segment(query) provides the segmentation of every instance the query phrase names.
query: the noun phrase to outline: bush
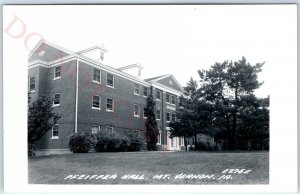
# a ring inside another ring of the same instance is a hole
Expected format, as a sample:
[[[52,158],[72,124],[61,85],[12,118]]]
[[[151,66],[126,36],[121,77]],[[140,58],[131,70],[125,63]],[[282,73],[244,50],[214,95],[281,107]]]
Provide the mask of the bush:
[[[141,135],[133,134],[128,134],[128,136],[130,140],[130,145],[128,151],[141,151],[142,147],[143,149],[144,143],[144,139]]]
[[[105,132],[100,132],[95,135],[96,142],[95,145],[95,150],[98,152],[112,152],[133,151],[139,151],[141,150],[144,143],[142,136],[134,134],[121,135],[117,134],[112,134]]]
[[[29,157],[33,157],[36,156],[36,152],[37,148],[36,144],[28,144],[28,155]]]
[[[93,145],[93,138],[89,135],[91,134],[81,132],[80,133],[76,133],[71,136],[69,142],[69,149],[74,153],[87,153]]]

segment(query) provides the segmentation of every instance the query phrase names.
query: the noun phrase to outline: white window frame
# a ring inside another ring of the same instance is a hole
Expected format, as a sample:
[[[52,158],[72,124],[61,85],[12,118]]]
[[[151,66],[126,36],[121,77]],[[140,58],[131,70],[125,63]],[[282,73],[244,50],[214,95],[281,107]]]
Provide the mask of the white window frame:
[[[107,98],[106,101],[106,111],[109,112],[114,112],[114,99],[110,98]],[[112,110],[111,110],[107,108],[108,100],[111,99],[112,101]]]
[[[92,109],[99,110],[101,110],[101,100],[102,102],[101,96],[93,94],[92,97]],[[93,104],[94,100],[94,96],[100,97],[99,98],[99,107],[94,107],[94,102]]]
[[[148,88],[144,86],[143,89],[143,95],[144,97],[148,97]],[[145,91],[146,88],[147,95],[146,96],[144,95]]]
[[[175,122],[176,122],[176,114],[175,113],[171,113],[171,122]],[[174,116],[174,121],[173,120],[173,114]]]
[[[167,123],[171,122],[171,114],[172,113],[168,112],[166,114],[166,121]],[[168,113],[169,115],[169,121],[168,118]]]
[[[55,107],[60,106],[61,98],[61,94],[59,93],[55,93],[53,96],[53,100],[52,107]],[[59,104],[54,104],[55,100],[55,96],[58,95],[59,95]]]
[[[161,110],[160,109],[156,109],[156,115],[155,113],[156,119],[157,120],[159,120],[160,122],[161,118]],[[160,117],[158,118],[157,118],[157,111],[159,111],[160,115],[159,113]]]
[[[184,137],[180,137],[181,139],[181,146],[184,146]]]
[[[34,76],[30,76],[29,79],[29,92],[31,92],[31,93],[35,92],[36,88],[36,77]],[[34,90],[31,90],[31,78],[34,78]]]
[[[110,73],[106,73],[106,85],[107,87],[114,88],[114,83],[115,83],[114,79],[114,75]],[[108,78],[108,74],[111,75],[112,75],[113,80],[112,78],[113,82],[112,86],[107,84],[109,83],[107,82]]]
[[[114,132],[114,127],[112,126],[107,126],[105,128],[107,133],[109,129],[110,130],[111,130],[112,135]]]
[[[139,119],[140,115],[140,105],[136,104],[134,104],[134,114],[133,112],[134,116],[134,117],[138,117]],[[137,105],[138,110],[137,108],[137,113],[139,114],[135,114],[136,112],[135,108]]]
[[[60,65],[56,66],[54,68],[54,76],[53,80],[56,80],[61,78],[61,74],[62,66]],[[56,70],[59,66],[60,67],[60,71],[58,72],[60,72],[60,76],[56,77]]]
[[[167,104],[170,104],[170,94],[166,93],[166,101]],[[169,100],[167,100],[168,99],[167,96],[169,96]]]
[[[145,106],[143,109],[143,118],[146,119],[147,119],[147,116],[145,116],[145,109],[147,109]]]
[[[51,139],[59,139],[59,124],[54,124],[51,130]],[[57,127],[58,125],[58,129],[57,132],[58,130],[58,135],[57,136],[53,136],[53,131],[56,125]]]
[[[101,128],[101,126],[99,125],[92,125],[92,130],[91,128],[92,131],[91,132],[92,134],[96,134],[96,133],[100,132]],[[97,132],[93,131],[93,129],[96,129],[97,127]]]
[[[92,82],[96,83],[101,84],[101,75],[102,73],[100,69],[96,68],[94,68],[93,71]],[[99,72],[99,81],[98,81],[94,79],[95,71],[96,70],[100,71]]]
[[[156,90],[156,93],[155,98],[157,101],[161,101],[161,91]],[[160,95],[159,94],[160,98],[158,100],[157,95],[158,91]]]
[[[134,94],[137,95],[141,95],[139,94],[140,90],[140,85],[138,84],[134,84]],[[137,93],[136,94],[136,89],[137,89]],[[136,87],[137,85],[137,88]]]
[[[160,145],[161,145],[161,131],[159,131],[157,144]]]
[[[175,96],[173,95],[171,95],[171,102],[170,103],[174,105],[176,104]],[[174,99],[174,104],[173,102]]]

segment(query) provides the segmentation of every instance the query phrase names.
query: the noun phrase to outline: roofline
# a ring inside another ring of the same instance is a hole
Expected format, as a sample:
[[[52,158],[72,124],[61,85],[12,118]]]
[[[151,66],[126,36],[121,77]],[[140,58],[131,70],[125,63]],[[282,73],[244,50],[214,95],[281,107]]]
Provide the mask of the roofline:
[[[115,69],[119,70],[123,70],[128,69],[134,67],[138,67],[142,69],[144,68],[140,65],[141,64],[136,63],[134,64],[133,64],[125,66],[118,68]]]
[[[94,45],[96,46],[93,46],[89,48],[78,51],[76,53],[82,54],[83,53],[89,52],[95,49],[99,49],[104,51],[107,52],[107,50],[98,46],[99,45]]]
[[[156,78],[152,80],[150,80],[148,81],[154,82],[158,82],[158,81],[168,77],[171,77],[175,82],[178,86],[180,88],[181,92],[184,92],[184,89],[183,88],[172,74],[168,74],[164,75],[160,77]]]

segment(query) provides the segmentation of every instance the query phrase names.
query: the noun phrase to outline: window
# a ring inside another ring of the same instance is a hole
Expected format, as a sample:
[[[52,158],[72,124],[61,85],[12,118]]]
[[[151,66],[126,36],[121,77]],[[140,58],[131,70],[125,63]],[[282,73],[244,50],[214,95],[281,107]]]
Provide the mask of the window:
[[[54,68],[54,79],[58,79],[61,78],[61,66],[58,66]]]
[[[168,94],[166,94],[166,102],[169,103],[170,103],[170,95]]]
[[[156,91],[156,99],[159,100],[162,98],[159,96],[161,96],[161,92],[160,91]]]
[[[159,132],[158,137],[158,139],[157,144],[161,144],[161,132]]]
[[[139,136],[141,133],[139,129],[136,129],[135,132],[135,134]]]
[[[179,145],[184,146],[184,137],[180,137],[181,143],[181,144]]]
[[[92,134],[94,134],[100,132],[101,127],[99,126],[101,125],[92,125]]]
[[[148,108],[144,107],[143,112],[143,117],[146,118],[147,118],[147,109]]]
[[[58,93],[56,94],[54,94],[53,105],[54,106],[60,106],[60,94]]]
[[[113,106],[113,99],[108,98],[107,101],[106,107],[106,111],[113,112],[114,107]]]
[[[169,122],[170,122],[170,112],[167,112],[166,115],[166,121]]]
[[[115,129],[111,126],[106,126],[106,131],[107,133],[111,133],[112,134],[113,133],[113,129]]]
[[[171,147],[174,147],[174,140],[175,139],[171,138]]]
[[[160,110],[156,110],[156,119],[159,120],[161,119],[161,111]]]
[[[114,76],[111,74],[107,73],[107,86],[112,87],[114,87]]]
[[[101,81],[101,71],[99,69],[95,68],[94,67],[93,77],[93,81],[100,83]]]
[[[143,87],[143,96],[147,97],[148,95],[148,88],[147,87]]]
[[[139,105],[135,104],[134,105],[134,117],[140,117],[140,109]]]
[[[100,52],[100,60],[103,61],[104,59],[104,53],[102,52]]]
[[[35,77],[33,76],[29,78],[29,88],[30,92],[34,92],[35,90]]]
[[[101,107],[100,109],[101,100],[100,96],[97,95],[93,95],[92,98],[92,109],[99,109],[100,111]]]
[[[139,84],[135,84],[134,89],[134,94],[139,95]]]
[[[173,112],[171,116],[172,117],[171,120],[173,122],[177,121],[176,120],[176,116]]]
[[[171,104],[175,104],[175,96],[171,96]]]
[[[52,127],[52,139],[58,139],[59,137],[59,126],[60,125],[56,124]]]

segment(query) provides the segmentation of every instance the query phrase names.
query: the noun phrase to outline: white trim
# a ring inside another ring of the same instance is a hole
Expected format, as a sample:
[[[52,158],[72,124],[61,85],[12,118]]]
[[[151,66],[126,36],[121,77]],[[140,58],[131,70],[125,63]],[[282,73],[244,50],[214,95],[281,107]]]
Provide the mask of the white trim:
[[[106,101],[106,112],[114,112],[114,107],[115,109],[114,104],[114,99],[110,98],[107,98]],[[112,110],[108,109],[107,108],[107,103],[108,99],[111,99],[112,101]]]
[[[49,139],[59,139],[59,124],[55,124],[52,126],[51,133],[51,138]],[[53,130],[55,126],[58,126],[58,136],[53,136]]]
[[[134,104],[134,109],[133,113],[134,117],[139,118],[140,118],[140,105],[136,104]],[[135,115],[135,106],[139,107],[138,108],[138,115]]]
[[[102,73],[101,69],[97,68],[94,67],[93,70],[92,78],[92,82],[99,84],[101,84],[102,74]],[[99,77],[100,75],[100,81],[94,80],[94,73],[95,69],[98,70],[99,70],[100,74]]]
[[[101,110],[102,99],[100,95],[92,94],[92,109],[97,110]],[[98,96],[99,98],[99,109],[98,107],[94,107],[93,104],[94,106],[93,101],[94,103],[93,98],[94,96]]]
[[[78,82],[79,76],[78,78],[79,74],[79,63],[77,59],[76,66],[76,94],[75,98],[76,96],[75,101],[75,133],[77,133],[78,129],[77,131],[78,123]]]
[[[170,88],[158,83],[152,83],[152,86],[155,88],[162,90],[166,92],[168,92],[174,95],[179,96],[183,95],[183,93],[176,90]]]
[[[184,89],[182,87],[172,74],[166,74],[166,75],[158,77],[158,78],[151,80],[150,81],[150,82],[154,82],[157,83],[157,81],[164,79],[168,77],[170,77],[175,81],[176,85],[180,88],[181,92],[184,92]]]
[[[62,66],[60,65],[56,66],[54,68],[54,76],[53,80],[56,80],[61,78],[61,74]],[[56,68],[57,68],[60,67],[60,72],[59,70],[60,76],[58,77],[56,77]]]
[[[54,93],[53,95],[54,99],[53,97],[52,107],[56,107],[60,106],[61,97],[60,93]],[[55,95],[56,95],[59,94],[59,104],[54,104]]]
[[[114,74],[110,73],[107,72],[106,74],[106,86],[110,88],[114,88],[115,84]],[[107,81],[108,75],[109,74],[113,76],[113,85],[112,86],[108,85],[107,86],[108,82]]]

